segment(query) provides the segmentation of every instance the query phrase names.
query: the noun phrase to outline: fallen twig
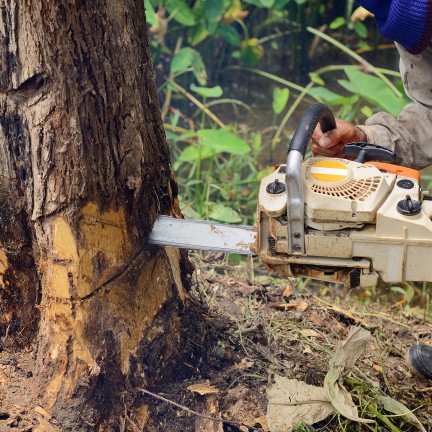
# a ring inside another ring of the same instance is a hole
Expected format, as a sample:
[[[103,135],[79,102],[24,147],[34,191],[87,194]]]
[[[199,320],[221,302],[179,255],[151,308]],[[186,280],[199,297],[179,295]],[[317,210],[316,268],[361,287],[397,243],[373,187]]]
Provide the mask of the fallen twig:
[[[177,403],[159,395],[144,389],[138,387],[138,390],[144,393],[162,401],[168,403],[189,413],[202,418],[207,419],[212,421],[225,423],[237,427],[247,427],[250,431],[254,431],[263,432],[263,428],[256,428],[248,425],[241,422],[237,422],[224,419],[219,417],[215,417],[197,412],[183,405]]]

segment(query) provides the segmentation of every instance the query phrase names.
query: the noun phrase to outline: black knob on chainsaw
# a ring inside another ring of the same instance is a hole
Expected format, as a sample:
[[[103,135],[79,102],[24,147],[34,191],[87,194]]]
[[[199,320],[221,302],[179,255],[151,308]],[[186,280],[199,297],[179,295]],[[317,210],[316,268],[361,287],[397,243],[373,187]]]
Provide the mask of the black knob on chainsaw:
[[[414,216],[420,213],[421,209],[421,205],[419,201],[413,200],[408,194],[405,199],[398,202],[397,207],[397,211],[403,215],[408,216]]]
[[[348,156],[356,158],[354,162],[362,163],[370,161],[385,162],[393,163],[395,159],[395,154],[390,150],[381,146],[373,144],[366,143],[361,143],[355,142],[344,145],[344,153]]]
[[[279,194],[285,192],[286,190],[285,184],[281,182],[277,179],[275,179],[275,181],[268,184],[266,188],[267,192],[270,194]]]

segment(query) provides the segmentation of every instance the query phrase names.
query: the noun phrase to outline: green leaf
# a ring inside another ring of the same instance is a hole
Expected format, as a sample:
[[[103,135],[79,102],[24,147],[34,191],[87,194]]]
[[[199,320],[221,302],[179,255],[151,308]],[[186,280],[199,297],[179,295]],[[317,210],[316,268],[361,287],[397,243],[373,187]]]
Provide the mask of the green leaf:
[[[196,211],[194,210],[192,206],[186,206],[185,208],[181,210],[182,214],[188,219],[193,219],[198,220],[202,218],[200,214]]]
[[[200,54],[198,52],[198,56],[194,57],[193,68],[193,73],[198,82],[201,86],[205,86],[207,83],[207,74],[206,69],[204,63]]]
[[[244,0],[245,2],[246,3],[254,5],[258,7],[267,8],[271,8],[274,4],[275,0]]]
[[[181,72],[188,68],[192,65],[194,60],[199,53],[191,47],[187,47],[181,49],[176,53],[171,62],[170,69],[172,73]]]
[[[321,99],[325,102],[331,104],[337,104],[339,100],[346,99],[341,95],[331,91],[326,87],[315,87],[307,92],[313,96],[319,97]]]
[[[366,116],[365,117],[369,118],[370,117],[374,114],[373,113],[372,109],[368,106],[363,106],[361,109],[362,114]]]
[[[334,30],[339,28],[346,24],[346,20],[344,17],[340,16],[336,18],[329,24],[330,29]]]
[[[144,4],[146,17],[146,22],[149,26],[154,25],[158,23],[158,19],[155,12],[154,8],[151,2],[151,0],[144,0]]]
[[[219,28],[219,32],[222,38],[228,43],[234,46],[240,46],[241,44],[241,37],[240,35],[235,28],[226,24],[221,24]]]
[[[402,109],[409,101],[408,97],[399,98],[378,78],[360,71],[356,69],[346,68],[345,72],[349,80],[338,80],[339,84],[347,90],[354,94],[356,94],[368,102],[385,111],[396,117]]]
[[[224,0],[206,0],[205,5],[205,14],[206,18],[210,21],[217,21],[219,17],[220,18],[223,13],[224,9]]]
[[[360,40],[358,43],[359,48],[360,48],[366,51],[372,49],[370,45],[366,41]]]
[[[262,149],[262,136],[258,133],[254,133],[252,137],[252,147],[253,151],[257,153],[261,151]]]
[[[378,399],[384,406],[385,410],[399,417],[403,417],[406,421],[417,427],[421,432],[426,432],[426,430],[420,421],[411,410],[409,410],[406,406],[399,402],[387,396],[379,396]]]
[[[223,94],[223,89],[219,86],[218,85],[210,88],[211,87],[199,87],[192,83],[190,86],[190,89],[204,98],[217,98],[222,96]]]
[[[197,132],[199,139],[200,144],[204,147],[212,150],[217,153],[221,152],[225,152],[238,155],[243,154],[249,153],[250,149],[248,145],[245,141],[234,135],[224,130],[220,129],[202,129]]]
[[[192,26],[196,24],[196,20],[193,12],[187,5],[184,1],[180,0],[167,0],[166,7],[173,19],[185,26]]]
[[[224,223],[240,223],[242,220],[238,213],[234,210],[226,206],[221,203],[217,203],[212,205],[209,213],[209,219]]]
[[[289,95],[289,89],[287,88],[279,89],[281,88],[275,87],[273,93],[273,100],[272,107],[275,114],[280,114],[285,108],[288,101]]]
[[[219,27],[219,22],[215,21],[211,21],[207,23],[207,28],[209,32],[210,35],[215,36]]]
[[[275,0],[274,4],[273,9],[279,10],[283,10],[283,8],[292,0]]]
[[[324,86],[325,84],[324,80],[322,79],[320,75],[314,72],[309,73],[309,75],[312,82],[320,86]]]
[[[259,44],[258,39],[254,38],[246,40],[241,44],[241,52],[240,56],[241,60],[244,64],[248,66],[252,66],[256,64],[262,57],[264,53],[263,47]]]
[[[206,159],[213,156],[216,152],[210,148],[200,148],[192,145],[185,148],[180,154],[177,161],[193,163],[193,162]]]
[[[189,28],[187,32],[190,45],[195,46],[199,44],[201,42],[206,39],[209,34],[208,30],[204,24],[200,22],[200,23],[194,26],[190,27]]]
[[[362,22],[358,21],[355,21],[353,25],[355,31],[359,37],[364,39],[367,38],[368,34],[368,31],[366,26]]]
[[[200,53],[194,49],[190,47],[185,47],[178,51],[178,53],[172,58],[170,69],[172,73],[182,72],[191,67],[196,78],[201,85],[205,85],[207,80],[207,75],[205,67]]]

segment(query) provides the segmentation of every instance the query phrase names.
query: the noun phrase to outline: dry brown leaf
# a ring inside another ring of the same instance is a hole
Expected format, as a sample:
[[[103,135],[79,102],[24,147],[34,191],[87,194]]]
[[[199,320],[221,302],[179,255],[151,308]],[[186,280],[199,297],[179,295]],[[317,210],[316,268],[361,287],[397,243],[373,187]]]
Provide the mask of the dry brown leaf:
[[[366,326],[366,324],[364,320],[360,318],[353,315],[351,311],[344,310],[335,306],[330,306],[332,307],[328,307],[328,309],[334,311],[336,314],[356,323],[357,325],[361,325]]]
[[[201,395],[214,394],[219,393],[219,390],[215,387],[211,386],[208,382],[206,383],[199,383],[188,386],[187,389],[192,392],[197,393]]]
[[[287,432],[300,423],[313,424],[325,419],[334,412],[333,408],[328,398],[326,390],[321,387],[316,387],[294,379],[290,379],[276,375],[274,384],[267,389],[268,401],[267,413],[266,417],[268,426],[271,432]]]
[[[351,21],[354,22],[359,21],[363,21],[367,18],[370,17],[374,17],[374,15],[363,7],[360,6],[355,10],[351,16]]]
[[[291,285],[289,285],[291,284],[287,285],[282,295],[284,297],[288,298],[292,296],[293,295],[293,291]]]
[[[370,332],[360,327],[351,327],[347,338],[335,352],[329,362],[330,368],[325,378],[324,383],[329,398],[334,408],[338,413],[351,420],[361,423],[369,423],[374,420],[363,419],[358,416],[358,412],[349,392],[343,386],[339,380],[354,367],[355,363],[365,350],[371,335]]]
[[[312,313],[307,317],[308,321],[309,321],[316,326],[320,326],[322,325],[324,320],[323,319],[319,314],[314,312],[315,313]]]
[[[401,300],[397,302],[390,306],[392,307],[389,308],[394,309],[399,309],[403,307],[406,303],[406,301],[405,300]]]
[[[299,303],[281,303],[273,305],[274,308],[284,310],[291,309],[295,309],[304,312],[309,306],[309,304],[307,302],[303,301]]]
[[[350,394],[344,387],[340,381],[346,373],[350,371],[367,346],[370,336],[370,332],[360,327],[352,327],[347,338],[335,352],[330,361],[330,368],[325,378],[324,387],[317,387],[295,380],[291,380],[275,375],[275,384],[271,385],[267,391],[268,398],[267,421],[271,432],[288,432],[299,423],[313,424],[324,419],[336,411],[349,419],[362,423],[374,422],[373,420],[363,419],[359,417],[357,409]]]
[[[321,335],[317,331],[310,329],[302,329],[301,331],[300,329],[300,334],[305,337],[320,337]]]
[[[303,349],[303,353],[306,354],[312,354],[312,350],[309,345],[305,345]]]
[[[297,309],[303,312],[307,310],[309,306],[309,305],[306,301],[302,301],[299,305],[299,307]]]
[[[254,362],[246,358],[244,358],[240,361],[241,362],[236,364],[231,367],[231,370],[242,370],[247,369],[253,366],[254,364]]]

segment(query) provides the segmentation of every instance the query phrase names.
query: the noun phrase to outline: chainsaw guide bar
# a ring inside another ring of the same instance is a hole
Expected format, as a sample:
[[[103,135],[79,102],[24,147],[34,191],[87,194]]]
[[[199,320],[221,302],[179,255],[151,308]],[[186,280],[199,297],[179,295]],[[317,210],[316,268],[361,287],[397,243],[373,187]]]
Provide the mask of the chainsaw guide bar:
[[[154,244],[194,250],[209,250],[217,252],[232,253],[247,255],[253,255],[251,248],[256,242],[256,233],[251,226],[228,225],[205,221],[181,219],[177,219],[167,216],[160,215],[156,221],[150,236],[149,243]]]

